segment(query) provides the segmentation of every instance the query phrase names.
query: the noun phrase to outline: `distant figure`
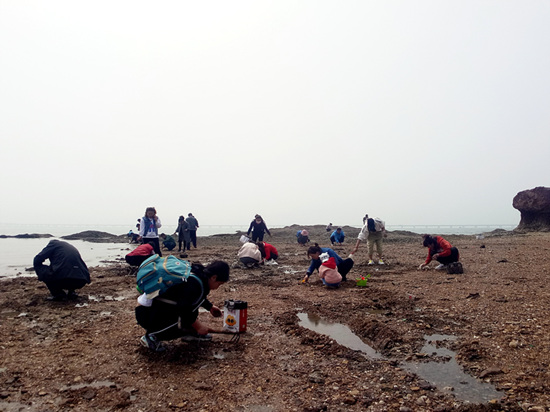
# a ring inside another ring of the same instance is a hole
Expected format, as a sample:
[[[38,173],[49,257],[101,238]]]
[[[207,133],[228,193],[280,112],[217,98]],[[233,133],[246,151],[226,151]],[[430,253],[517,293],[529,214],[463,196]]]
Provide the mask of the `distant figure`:
[[[305,282],[307,282],[312,273],[321,266],[322,263],[320,258],[321,254],[326,253],[335,260],[337,267],[338,271],[342,277],[342,281],[346,281],[347,275],[352,268],[354,264],[353,260],[351,258],[343,259],[333,250],[329,248],[321,248],[316,242],[315,245],[308,248],[307,254],[310,259],[311,257],[311,263],[309,267],[303,280]]]
[[[456,247],[452,247],[450,243],[441,236],[432,236],[425,234],[427,235],[423,235],[423,246],[428,248],[428,254],[425,262],[420,265],[419,269],[424,269],[434,259],[441,263],[434,269],[439,270],[445,269],[447,265],[459,261],[459,252]]]
[[[187,218],[186,221],[187,222],[189,226],[188,230],[190,239],[190,242],[193,244],[194,248],[197,248],[197,237],[196,233],[199,226],[198,220],[194,217],[192,213],[189,213]]]
[[[303,246],[307,246],[305,245],[310,242],[309,235],[308,231],[304,229],[305,230],[298,230],[296,235],[298,243]]]
[[[261,253],[257,244],[253,242],[245,242],[242,246],[238,252],[237,256],[242,264],[249,268],[256,266],[262,261],[262,257]]]
[[[345,238],[345,234],[342,229],[342,228],[338,227],[332,234],[331,233],[330,240],[333,245],[336,244],[338,245],[344,243]]]
[[[329,223],[326,227],[326,232],[329,232],[333,230],[332,223]]]
[[[363,225],[365,225],[368,218],[368,214],[365,214],[365,215],[362,220],[363,221]]]
[[[139,217],[137,220],[136,228],[139,234],[140,228],[141,220]]]
[[[163,241],[163,246],[169,251],[173,250],[176,246],[176,243],[173,237],[169,235],[162,233],[160,236],[160,237]]]
[[[148,258],[154,254],[154,249],[152,245],[148,243],[146,243],[138,246],[131,252],[126,255],[125,259],[128,264],[132,266],[139,266]]]
[[[268,243],[263,241],[260,241],[257,243],[262,257],[265,261],[276,260],[278,259],[278,252],[276,248],[272,245]]]
[[[127,235],[128,238],[129,236],[129,243],[138,243],[139,234],[138,233],[134,233],[133,230],[130,230]]]
[[[264,232],[267,232],[271,237],[271,234],[264,221],[262,217],[258,214],[256,214],[255,219],[251,222],[246,236],[250,236],[251,231],[252,233],[252,241],[255,242],[258,240],[263,241],[264,236]]]
[[[145,216],[141,220],[140,229],[139,236],[140,234],[139,240],[143,241],[143,243],[151,243],[153,246],[156,254],[162,257],[159,240],[158,230],[162,225],[160,219],[156,214],[156,209],[153,207],[147,207],[145,212]]]
[[[183,247],[183,251],[190,250],[190,244],[191,244],[190,240],[189,225],[186,221],[183,215],[178,218],[178,225],[176,231],[178,238],[178,251],[182,252],[182,245]]]
[[[375,244],[376,246],[377,252],[379,259],[378,264],[383,265],[384,263],[383,258],[382,239],[387,236],[385,226],[385,222],[378,218],[373,219],[365,215],[364,219],[365,223],[358,236],[355,246],[350,255],[351,256],[358,251],[360,242],[367,240],[368,246],[368,256],[369,258],[368,265],[374,265],[373,257]]]
[[[200,306],[210,312],[212,316],[218,318],[222,316],[221,310],[210,302],[207,297],[210,292],[217,289],[229,280],[229,265],[222,261],[215,261],[204,267],[200,264],[192,264],[191,273],[186,282],[179,283],[170,287],[159,297],[150,300],[142,299],[143,295],[138,299],[139,306],[135,309],[137,323],[147,331],[141,338],[140,343],[152,351],[159,352],[166,350],[162,345],[162,341],[178,339],[185,341],[211,341],[213,336],[209,333],[214,331],[198,319]]]
[[[78,297],[75,291],[90,283],[90,275],[87,266],[83,261],[80,254],[76,248],[67,242],[58,240],[51,240],[45,248],[34,258],[33,265],[39,280],[45,283],[51,294],[47,299],[51,301],[61,301],[65,299],[73,300]],[[43,262],[49,258],[50,265],[44,265]]]

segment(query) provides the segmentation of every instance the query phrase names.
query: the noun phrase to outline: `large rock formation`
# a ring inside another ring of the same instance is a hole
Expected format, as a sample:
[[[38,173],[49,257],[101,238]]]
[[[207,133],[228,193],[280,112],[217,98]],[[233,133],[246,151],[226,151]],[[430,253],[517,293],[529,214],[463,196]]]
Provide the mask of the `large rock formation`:
[[[513,207],[520,211],[521,215],[521,219],[517,229],[531,231],[550,231],[550,188],[544,187],[536,187],[536,188],[520,192],[513,198]]]

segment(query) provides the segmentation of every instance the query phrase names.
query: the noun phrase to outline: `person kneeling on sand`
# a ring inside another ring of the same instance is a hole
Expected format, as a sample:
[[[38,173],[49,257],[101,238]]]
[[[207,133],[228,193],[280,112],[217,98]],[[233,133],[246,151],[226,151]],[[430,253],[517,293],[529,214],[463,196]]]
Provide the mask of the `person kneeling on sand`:
[[[321,254],[326,253],[331,257],[334,258],[338,271],[342,277],[342,281],[347,281],[346,277],[349,272],[352,268],[354,264],[353,260],[351,258],[343,259],[333,250],[329,248],[321,248],[316,242],[315,245],[308,248],[307,254],[311,259],[311,263],[309,267],[303,280],[303,282],[307,282],[312,273],[321,266],[322,263],[320,258]]]
[[[263,241],[259,241],[257,244],[260,251],[262,257],[266,262],[272,260],[277,260],[278,258],[278,252],[276,248],[272,245],[268,243]]]
[[[298,230],[296,234],[297,240],[298,243],[303,246],[310,242],[309,235],[308,231],[305,229],[303,230]]]
[[[428,254],[425,262],[418,267],[421,270],[428,267],[426,266],[434,259],[441,263],[434,269],[439,270],[445,269],[447,265],[459,261],[459,252],[456,247],[452,247],[450,243],[441,236],[432,236],[427,234],[423,236],[423,246],[428,248]]]
[[[125,257],[126,262],[131,266],[139,266],[147,259],[154,254],[154,249],[152,243],[145,243],[135,248],[132,252],[128,253]]]
[[[74,301],[78,296],[74,290],[81,288],[90,283],[90,275],[87,267],[77,249],[69,243],[58,240],[51,240],[45,248],[34,258],[33,265],[39,281],[44,282],[52,295],[46,300],[57,301],[61,301],[67,298]],[[44,265],[43,262],[49,258],[50,265]]]
[[[165,248],[169,251],[173,250],[176,246],[176,243],[173,237],[169,235],[162,233],[160,236],[160,237],[163,241],[162,243]]]
[[[162,295],[151,300],[142,295],[138,299],[139,306],[135,309],[136,319],[139,325],[143,327],[146,331],[145,335],[140,339],[142,345],[156,352],[166,350],[160,342],[180,338],[184,341],[209,341],[213,338],[209,332],[216,332],[216,329],[212,329],[198,320],[199,307],[203,307],[215,317],[221,317],[222,313],[220,309],[212,304],[207,298],[210,291],[218,288],[229,280],[229,265],[222,261],[215,261],[205,267],[200,264],[192,264],[191,273],[187,281],[170,287]]]
[[[261,261],[262,263],[262,255],[257,244],[254,242],[245,242],[242,246],[238,252],[237,256],[242,264],[249,268],[256,266],[258,266]]]
[[[323,284],[329,288],[338,288],[342,280],[342,277],[338,271],[335,258],[328,255],[328,253],[324,253],[320,255],[320,259],[322,263],[319,269],[319,276]]]

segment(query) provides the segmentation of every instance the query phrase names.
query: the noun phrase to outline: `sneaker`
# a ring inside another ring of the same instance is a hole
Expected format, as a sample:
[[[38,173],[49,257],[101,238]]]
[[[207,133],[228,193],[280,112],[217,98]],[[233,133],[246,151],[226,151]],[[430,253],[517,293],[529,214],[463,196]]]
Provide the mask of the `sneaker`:
[[[435,270],[441,270],[445,269],[446,266],[443,264],[439,264],[436,268],[435,266]]]
[[[385,264],[383,260],[381,259],[379,259],[378,264],[380,265],[384,265]]]
[[[181,340],[187,342],[202,342],[211,341],[212,339],[212,335],[210,334],[203,335],[193,334],[190,334],[182,336]]]
[[[367,264],[370,265],[374,265],[374,261],[372,260],[373,259],[369,260]]]
[[[141,337],[140,341],[143,346],[155,352],[161,352],[166,350],[167,349],[163,346],[162,346],[161,342],[158,342],[154,336],[151,336],[147,334],[145,334],[145,335]]]

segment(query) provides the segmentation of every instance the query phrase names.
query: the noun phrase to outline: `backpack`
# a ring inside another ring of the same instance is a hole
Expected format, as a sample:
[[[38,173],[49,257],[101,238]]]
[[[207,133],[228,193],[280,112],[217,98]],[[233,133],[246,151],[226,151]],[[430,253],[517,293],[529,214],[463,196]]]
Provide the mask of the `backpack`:
[[[459,262],[455,262],[448,264],[446,268],[448,274],[462,274],[464,273],[462,264]]]
[[[137,273],[137,290],[141,293],[145,293],[148,299],[152,299],[165,292],[169,287],[186,281],[191,275],[191,263],[187,261],[179,259],[172,255],[165,257],[160,257],[157,253],[144,261],[140,266]]]
[[[379,218],[370,218],[368,219],[367,220],[367,227],[369,232],[380,232],[384,229],[385,225],[383,221]]]

